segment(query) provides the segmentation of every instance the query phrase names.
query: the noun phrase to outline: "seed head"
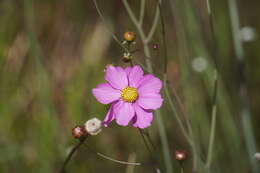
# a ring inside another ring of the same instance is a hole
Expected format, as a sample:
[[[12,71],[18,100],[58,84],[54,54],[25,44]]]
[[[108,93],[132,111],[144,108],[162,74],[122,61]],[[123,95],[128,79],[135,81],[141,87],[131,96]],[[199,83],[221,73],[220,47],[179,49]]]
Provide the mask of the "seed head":
[[[124,39],[129,42],[133,42],[135,40],[136,36],[137,35],[133,32],[130,31],[126,32],[124,34]]]
[[[91,135],[96,135],[101,132],[102,124],[100,120],[96,118],[93,118],[89,120],[85,123],[85,129],[87,132],[88,133]]]
[[[260,152],[258,152],[254,154],[254,158],[258,161],[260,161]]]

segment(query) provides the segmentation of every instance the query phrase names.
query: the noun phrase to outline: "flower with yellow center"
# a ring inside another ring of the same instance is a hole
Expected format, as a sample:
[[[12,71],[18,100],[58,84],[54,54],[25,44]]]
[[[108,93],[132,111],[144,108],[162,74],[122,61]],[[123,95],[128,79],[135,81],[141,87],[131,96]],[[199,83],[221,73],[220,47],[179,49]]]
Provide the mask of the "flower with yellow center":
[[[136,88],[132,87],[127,87],[121,90],[121,97],[124,101],[129,102],[134,102],[138,97],[138,93]]]
[[[108,112],[102,124],[102,125],[106,127],[114,120],[115,120],[117,124],[123,126],[127,126],[130,122],[134,127],[141,128],[145,128],[149,127],[152,123],[153,117],[153,110],[160,108],[163,102],[163,99],[160,94],[160,91],[162,87],[162,83],[160,79],[151,74],[145,74],[140,66],[136,65],[132,67],[128,67],[124,69],[118,66],[111,66],[111,65],[105,68],[105,77],[106,82],[98,85],[97,87],[92,90],[93,94],[100,103],[105,104],[111,104]]]

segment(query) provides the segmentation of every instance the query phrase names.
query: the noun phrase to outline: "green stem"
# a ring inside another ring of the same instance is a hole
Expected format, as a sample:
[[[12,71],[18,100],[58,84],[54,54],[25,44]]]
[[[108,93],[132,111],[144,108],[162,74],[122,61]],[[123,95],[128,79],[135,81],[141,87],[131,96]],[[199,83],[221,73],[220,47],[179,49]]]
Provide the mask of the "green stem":
[[[120,41],[113,32],[109,29],[108,24],[107,24],[105,19],[102,13],[101,12],[101,11],[98,5],[97,0],[93,0],[94,4],[99,16],[100,16],[100,17],[102,21],[106,26],[107,31],[108,31],[114,40],[122,47],[125,52],[129,53],[128,49],[124,46],[122,44]]]
[[[140,14],[139,19],[139,25],[142,26],[144,18],[145,8],[146,0],[141,0]]]
[[[253,155],[257,150],[257,148],[254,134],[252,124],[251,114],[250,110],[248,94],[248,86],[245,71],[245,56],[243,47],[242,42],[239,36],[240,36],[240,25],[238,9],[236,0],[230,0],[228,1],[229,5],[229,9],[231,22],[231,26],[233,37],[233,41],[237,62],[240,68],[240,73],[238,73],[243,75],[238,77],[240,77],[239,89],[240,91],[240,100],[241,108],[240,113],[242,124],[242,128],[245,138],[246,146],[249,158],[250,158],[250,163],[252,168],[252,172],[256,173],[260,171],[260,167],[256,164],[254,158],[252,157]]]
[[[146,37],[143,29],[136,18],[132,10],[127,1],[128,0],[123,0],[123,3],[130,18],[134,24],[139,34],[143,44],[144,48],[144,53],[146,57],[145,62],[146,62],[147,70],[149,73],[153,73],[153,71],[151,59],[151,55],[148,44],[151,39],[152,38],[157,26],[159,17],[159,9],[158,5],[157,8],[155,16],[152,27],[149,33],[149,37]],[[172,165],[171,162],[171,158],[169,149],[168,140],[166,134],[165,128],[161,117],[161,113],[160,110],[156,110],[158,111],[155,111],[155,116],[157,121],[159,133],[162,143],[163,153],[166,169],[167,173],[172,173],[173,171]],[[161,1],[162,0],[158,1],[161,2]]]
[[[218,79],[218,75],[216,70],[215,72],[215,84],[214,89],[215,89],[213,98],[214,100],[213,99],[212,115],[210,135],[209,141],[208,152],[207,158],[206,165],[205,164],[206,169],[209,169],[212,161],[213,149],[214,141],[215,137],[216,125],[217,107],[217,95],[218,81],[217,83]]]
[[[150,42],[156,30],[160,16],[160,9],[159,5],[161,4],[161,0],[158,0],[158,4],[156,8],[156,12],[153,22],[152,26],[145,41],[148,43]]]

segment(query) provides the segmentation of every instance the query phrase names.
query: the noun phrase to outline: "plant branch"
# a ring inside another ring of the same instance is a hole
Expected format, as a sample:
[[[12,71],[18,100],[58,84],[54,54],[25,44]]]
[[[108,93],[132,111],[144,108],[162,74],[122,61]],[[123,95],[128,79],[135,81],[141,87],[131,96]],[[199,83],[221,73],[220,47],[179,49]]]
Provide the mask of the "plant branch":
[[[153,22],[152,26],[148,35],[145,41],[148,43],[150,42],[156,30],[160,16],[160,7],[159,7],[161,4],[161,0],[158,0],[158,3],[156,8],[156,12]]]
[[[86,137],[83,137],[78,144],[74,146],[67,157],[62,166],[60,171],[58,172],[61,173],[65,173],[65,167],[67,166],[73,155],[80,147],[85,141],[87,139],[87,135]]]
[[[146,0],[141,0],[140,14],[139,19],[139,25],[142,26],[144,18],[145,8]]]
[[[100,16],[100,17],[102,21],[106,26],[107,31],[108,31],[114,40],[122,47],[125,52],[129,53],[128,49],[124,46],[122,44],[120,41],[113,32],[109,29],[108,24],[107,24],[105,19],[101,12],[101,11],[98,5],[97,0],[93,0],[94,4],[99,16]]]

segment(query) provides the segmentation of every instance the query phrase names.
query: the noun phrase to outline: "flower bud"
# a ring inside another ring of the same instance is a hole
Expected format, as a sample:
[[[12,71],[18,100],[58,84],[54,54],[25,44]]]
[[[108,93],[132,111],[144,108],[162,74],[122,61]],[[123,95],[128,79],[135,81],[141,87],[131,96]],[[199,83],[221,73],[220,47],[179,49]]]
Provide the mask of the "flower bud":
[[[72,134],[74,137],[74,138],[78,139],[86,135],[87,135],[87,133],[84,126],[75,126],[72,130]]]
[[[100,120],[96,118],[93,118],[89,120],[85,123],[85,129],[87,132],[88,133],[91,135],[96,135],[101,132],[102,124]]]
[[[176,150],[175,153],[175,159],[179,161],[183,161],[186,160],[187,156],[187,152],[184,150]]]
[[[122,59],[123,62],[128,63],[132,60],[131,54],[129,53],[124,53]]]
[[[152,45],[153,50],[158,50],[159,46],[156,42],[155,44]]]
[[[133,32],[130,31],[126,32],[124,34],[124,39],[129,42],[133,42],[135,40],[136,36],[137,35]]]

